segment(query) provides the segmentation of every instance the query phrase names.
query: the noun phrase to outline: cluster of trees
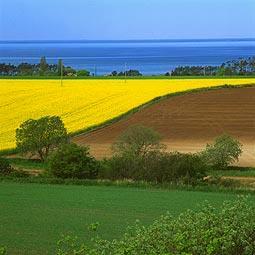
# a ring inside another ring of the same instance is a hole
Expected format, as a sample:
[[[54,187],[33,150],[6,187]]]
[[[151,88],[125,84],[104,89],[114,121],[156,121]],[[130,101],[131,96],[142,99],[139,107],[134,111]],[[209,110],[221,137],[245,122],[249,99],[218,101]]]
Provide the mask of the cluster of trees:
[[[122,71],[118,73],[117,71],[110,72],[112,73],[108,75],[111,76],[142,76],[142,72],[141,74],[138,70],[129,69],[131,70],[125,71],[124,72]]]
[[[235,75],[255,75],[255,57],[251,57],[246,59],[245,58],[241,58],[236,60],[229,61],[219,66],[181,66],[176,68],[172,71],[166,73],[166,76],[214,76]]]
[[[186,183],[192,183],[203,179],[206,174],[206,170],[211,169],[225,169],[230,165],[237,161],[242,152],[242,144],[237,140],[228,135],[224,134],[216,138],[214,142],[207,145],[203,151],[193,154],[189,153],[171,152],[167,152],[164,145],[160,141],[160,134],[150,128],[138,125],[135,125],[126,130],[113,145],[114,156],[107,160],[104,170],[101,174],[104,178],[117,180],[122,179],[143,180],[160,183],[169,182],[178,182],[182,181]]]
[[[73,68],[69,66],[64,66],[62,60],[60,59],[57,64],[48,64],[46,58],[42,57],[39,64],[36,64],[22,63],[18,65],[7,64],[5,63],[0,63],[0,76],[62,76],[60,75],[67,76],[72,76],[76,77],[76,76],[80,77],[91,76],[91,73],[87,70],[83,69],[84,70],[76,70]],[[142,76],[142,73],[141,73],[137,70],[130,69],[130,70],[118,72],[116,71],[111,72],[108,76],[122,76],[122,77],[126,76],[130,77],[135,76]]]
[[[22,63],[18,65],[7,64],[3,63],[0,64],[0,75],[5,76],[62,76],[60,75],[67,76],[89,76],[90,72],[86,70],[78,70],[78,71],[69,66],[64,66],[62,61],[63,60],[59,59],[58,64],[48,64],[46,58],[42,57],[39,64],[36,64]]]
[[[108,159],[105,165],[104,172],[101,173],[102,177],[105,178],[114,180],[123,179],[130,179],[140,181],[145,180],[147,181],[160,183],[167,182],[178,181],[182,180],[186,182],[190,182],[202,178],[205,174],[205,166],[199,156],[192,154],[183,154],[176,152],[169,153],[165,151],[165,146],[160,141],[161,137],[159,133],[148,127],[138,125],[134,125],[127,129],[117,140],[113,145],[113,150],[114,154],[112,158]]]
[[[218,68],[218,66],[181,66],[176,68],[170,72],[168,72],[164,75],[169,76],[217,76]]]
[[[204,151],[194,154],[187,154],[176,152],[167,152],[165,146],[160,142],[161,138],[160,134],[150,128],[138,125],[131,126],[122,134],[112,146],[113,154],[111,158],[98,161],[90,155],[88,147],[81,147],[75,144],[71,143],[66,129],[60,117],[56,116],[48,116],[35,120],[31,119],[24,122],[20,126],[16,131],[16,142],[18,151],[29,156],[36,156],[42,161],[47,161],[48,165],[47,174],[58,178],[103,179],[117,180],[124,179],[140,180],[159,183],[170,182],[178,182],[193,183],[203,179],[208,168],[225,169],[231,164],[237,161],[242,152],[242,146],[240,142],[227,135],[223,135],[217,138],[212,144],[208,144]],[[13,170],[3,163],[2,173],[8,174]]]

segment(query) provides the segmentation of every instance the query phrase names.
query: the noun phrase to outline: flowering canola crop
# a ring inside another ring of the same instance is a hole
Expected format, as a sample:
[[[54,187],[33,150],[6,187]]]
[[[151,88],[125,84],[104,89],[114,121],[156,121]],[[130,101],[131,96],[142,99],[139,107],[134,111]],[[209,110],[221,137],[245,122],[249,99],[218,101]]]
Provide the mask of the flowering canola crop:
[[[112,80],[99,79],[89,80],[64,80],[62,87],[59,80],[22,80],[4,79],[0,80],[0,150],[15,147],[15,131],[23,121],[32,118],[36,119],[46,115],[56,115],[61,116],[69,132],[77,131],[103,122],[117,116],[154,98],[165,94],[183,91],[197,88],[218,86],[226,84],[237,85],[251,83],[255,83],[255,79],[249,79],[156,79],[152,79]]]

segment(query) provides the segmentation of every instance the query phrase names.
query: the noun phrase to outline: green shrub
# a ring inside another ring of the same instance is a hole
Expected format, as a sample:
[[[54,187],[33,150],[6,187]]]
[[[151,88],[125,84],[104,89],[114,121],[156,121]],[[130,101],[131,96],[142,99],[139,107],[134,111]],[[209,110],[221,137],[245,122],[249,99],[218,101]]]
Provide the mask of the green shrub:
[[[205,166],[201,160],[200,157],[194,154],[185,154],[177,152],[171,153],[161,153],[158,157],[158,155],[150,160],[152,162],[149,164],[154,164],[155,168],[151,174],[157,174],[157,181],[162,182],[173,181],[184,180],[188,182],[192,180],[200,179],[204,176],[205,170]]]
[[[209,165],[217,169],[225,169],[230,165],[237,161],[242,153],[242,144],[237,140],[228,135],[225,134],[216,138],[213,144],[207,144],[205,151],[202,152],[201,155],[202,156],[204,161]]]
[[[188,154],[182,154],[177,152],[173,153],[166,153],[164,150],[165,146],[160,143],[160,134],[150,128],[140,125],[135,125],[130,127],[123,133],[122,133],[113,146],[114,156],[110,159],[104,162],[105,167],[100,174],[100,178],[107,178],[115,180],[118,179],[127,179],[138,180],[161,183],[166,182],[173,182],[182,181],[190,183],[196,181],[204,176],[206,166],[198,155]]]
[[[6,255],[7,253],[7,251],[5,247],[0,247],[0,255]]]
[[[8,160],[5,158],[0,157],[0,174],[5,175],[9,175],[13,169],[12,168]]]
[[[194,154],[185,154],[177,152],[170,153],[160,152],[154,152],[147,155],[144,159],[142,163],[144,167],[142,168],[143,172],[143,179],[149,181],[155,181],[159,183],[170,182],[177,182],[192,183],[202,179],[205,175],[206,166],[198,155]]]
[[[3,158],[0,157],[0,175],[8,176],[13,177],[26,177],[30,175],[26,172],[22,170],[18,170],[13,168],[10,164],[8,160],[9,159]]]
[[[168,153],[156,151],[148,153],[142,157],[130,154],[117,155],[105,162],[106,167],[103,174],[101,173],[100,177],[105,178],[114,179],[112,180],[120,179],[124,179],[141,180],[160,183],[167,182],[179,182],[177,181],[192,182],[201,179],[205,176],[205,172],[206,166],[198,155],[192,154],[182,154],[177,152],[173,153]]]
[[[231,202],[225,202],[221,208],[215,208],[207,203],[197,212],[189,210],[175,218],[168,214],[159,218],[151,226],[147,227],[141,226],[138,222],[135,226],[128,228],[127,232],[117,240],[110,241],[99,239],[92,239],[93,245],[91,248],[83,244],[79,245],[77,240],[68,238],[66,242],[63,238],[59,244],[57,255],[71,254],[90,255],[171,255],[251,255],[255,254],[255,207],[250,205],[249,200],[242,198]]]
[[[56,177],[65,178],[82,178],[93,179],[97,177],[99,165],[97,161],[89,154],[89,149],[86,147],[80,147],[77,145],[72,143],[70,144],[65,144],[60,147],[55,151],[52,154],[49,158],[48,163],[48,172],[52,175]]]

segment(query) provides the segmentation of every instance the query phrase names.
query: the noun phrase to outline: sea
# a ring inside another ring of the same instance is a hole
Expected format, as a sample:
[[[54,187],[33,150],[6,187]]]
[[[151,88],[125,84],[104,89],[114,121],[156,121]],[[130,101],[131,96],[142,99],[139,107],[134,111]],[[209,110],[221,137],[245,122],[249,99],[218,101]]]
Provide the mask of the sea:
[[[136,41],[132,40],[124,41],[31,41],[0,41],[0,63],[4,63],[19,64],[23,62],[30,63],[39,63],[41,57],[45,56],[49,64],[57,63],[58,59],[62,59],[65,66],[70,66],[76,69],[86,69],[95,75],[106,75],[115,70],[118,72],[133,69],[139,70],[143,75],[160,75],[170,71],[179,66],[202,65],[200,66],[211,65],[213,66],[222,64],[224,62],[240,58],[245,58],[255,56],[255,39],[205,39],[201,40],[144,40]]]

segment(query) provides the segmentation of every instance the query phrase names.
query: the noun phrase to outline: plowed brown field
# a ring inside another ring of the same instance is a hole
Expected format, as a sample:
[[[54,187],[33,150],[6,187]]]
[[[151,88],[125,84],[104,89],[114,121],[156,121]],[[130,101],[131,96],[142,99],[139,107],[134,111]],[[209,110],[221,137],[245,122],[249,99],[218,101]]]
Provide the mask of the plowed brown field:
[[[227,133],[240,140],[243,144],[244,152],[240,160],[239,164],[245,166],[255,166],[255,87],[247,87],[245,88],[229,88],[189,94],[168,98],[141,110],[138,112],[113,124],[94,131],[89,133],[80,135],[73,138],[73,141],[81,145],[89,145],[91,149],[92,154],[98,158],[106,157],[111,155],[111,145],[114,141],[128,126],[136,124],[142,124],[153,128],[157,131],[162,134],[162,142],[166,144],[169,151],[174,150],[185,152],[194,152],[203,149],[207,143],[212,141],[215,137],[223,133]]]

